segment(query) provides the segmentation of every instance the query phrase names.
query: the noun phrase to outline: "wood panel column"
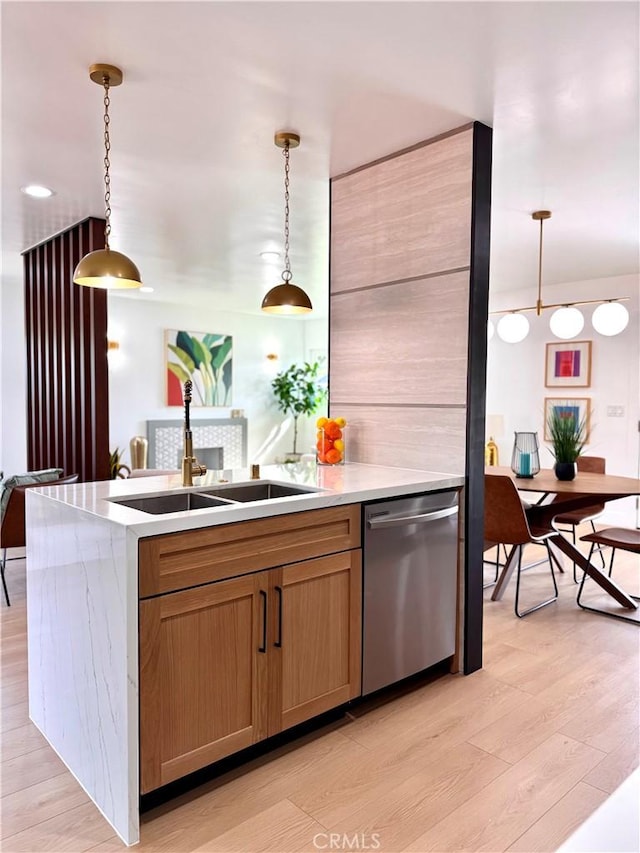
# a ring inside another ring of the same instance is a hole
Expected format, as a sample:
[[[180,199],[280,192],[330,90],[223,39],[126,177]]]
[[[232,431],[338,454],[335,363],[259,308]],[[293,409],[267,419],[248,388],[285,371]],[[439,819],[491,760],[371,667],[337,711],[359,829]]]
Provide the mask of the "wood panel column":
[[[27,359],[27,442],[28,466],[30,470],[54,467],[63,468],[65,473],[78,473],[80,481],[109,479],[109,410],[107,354],[107,295],[105,290],[76,286],[72,280],[74,269],[81,258],[90,251],[104,248],[104,220],[89,218],[23,253],[25,276],[25,312]]]
[[[486,343],[488,292],[492,129],[475,122],[335,177],[331,182],[330,315],[329,381],[331,413],[345,416],[350,425],[347,460],[452,473],[465,474],[465,613],[464,666],[467,673],[482,666],[482,557]]]

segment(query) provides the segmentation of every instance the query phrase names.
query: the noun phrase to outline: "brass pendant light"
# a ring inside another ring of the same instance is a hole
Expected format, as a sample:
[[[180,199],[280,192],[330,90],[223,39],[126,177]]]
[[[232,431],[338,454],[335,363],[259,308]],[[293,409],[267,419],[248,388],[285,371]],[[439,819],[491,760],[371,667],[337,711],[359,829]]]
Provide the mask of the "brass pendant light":
[[[110,219],[111,215],[110,198],[110,135],[109,126],[110,122],[109,111],[110,101],[109,92],[111,87],[121,85],[123,78],[123,72],[115,66],[104,64],[93,64],[88,71],[91,80],[104,88],[104,142],[105,154],[104,158],[105,212],[105,248],[91,252],[81,259],[74,272],[73,281],[79,285],[104,289],[126,289],[139,288],[142,284],[139,269],[127,256],[110,248],[109,241],[111,230]]]
[[[262,310],[268,313],[284,315],[308,313],[312,311],[312,304],[306,292],[291,281],[292,275],[290,267],[289,250],[289,158],[290,148],[298,147],[300,143],[300,136],[294,132],[283,131],[275,134],[274,142],[277,147],[282,148],[285,162],[285,217],[284,232],[285,268],[282,273],[282,283],[274,287],[267,293],[262,302]]]

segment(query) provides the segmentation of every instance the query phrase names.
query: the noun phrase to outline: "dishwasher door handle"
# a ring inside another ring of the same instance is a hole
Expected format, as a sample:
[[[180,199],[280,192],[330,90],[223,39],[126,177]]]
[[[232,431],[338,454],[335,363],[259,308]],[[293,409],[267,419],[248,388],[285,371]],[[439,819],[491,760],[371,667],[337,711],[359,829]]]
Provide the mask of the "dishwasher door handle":
[[[447,508],[423,514],[408,516],[385,518],[379,517],[367,521],[367,527],[372,530],[376,529],[413,524],[420,524],[427,523],[452,516],[458,513],[458,506]]]

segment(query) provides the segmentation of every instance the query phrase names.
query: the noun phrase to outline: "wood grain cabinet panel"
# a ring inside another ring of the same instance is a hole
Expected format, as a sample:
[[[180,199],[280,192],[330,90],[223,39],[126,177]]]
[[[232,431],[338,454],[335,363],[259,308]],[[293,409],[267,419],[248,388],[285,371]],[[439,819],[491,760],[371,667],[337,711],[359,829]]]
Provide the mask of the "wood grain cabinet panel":
[[[229,525],[200,531],[201,537],[190,552],[181,533],[140,542],[148,564],[160,548],[173,560],[182,560],[181,582],[206,576],[198,573],[204,564],[210,577],[231,569],[239,575],[140,600],[139,607],[140,711],[140,748],[141,792],[147,793],[278,732],[339,705],[360,694],[361,668],[362,559],[360,547],[331,553],[337,543],[360,543],[360,504]],[[313,554],[324,546],[326,555],[252,572],[250,554],[259,554],[268,561],[284,553]],[[290,546],[261,552],[270,523],[288,531]],[[199,550],[214,547],[204,563]],[[333,536],[324,530],[333,523]]]
[[[267,708],[264,702],[266,672],[268,663],[263,634],[266,627],[267,573],[258,573],[140,602],[140,716],[141,792],[146,793],[241,749],[267,736]]]
[[[360,543],[360,505],[338,507],[301,512],[159,536],[141,540],[139,547],[139,596],[143,598],[285,564],[304,559],[358,547]]]
[[[350,700],[361,694],[362,570],[360,549],[287,566],[280,571],[275,570],[274,590],[278,611],[274,620],[276,635],[273,660],[273,696],[278,698],[278,706],[272,714],[272,733],[288,728]]]
[[[469,286],[469,272],[458,273],[355,292],[340,293],[332,297],[330,337],[331,359],[331,393],[333,399],[350,403],[439,404],[466,405],[467,387],[467,345]]]
[[[470,255],[472,177],[472,128],[458,133],[336,179],[332,183],[331,292],[335,293],[382,282],[395,281],[468,266]]]
[[[457,474],[465,474],[466,409],[426,407],[399,408],[380,406],[352,406],[340,402],[339,406],[331,400],[331,410],[345,417],[349,424],[348,430],[347,461],[394,466]]]

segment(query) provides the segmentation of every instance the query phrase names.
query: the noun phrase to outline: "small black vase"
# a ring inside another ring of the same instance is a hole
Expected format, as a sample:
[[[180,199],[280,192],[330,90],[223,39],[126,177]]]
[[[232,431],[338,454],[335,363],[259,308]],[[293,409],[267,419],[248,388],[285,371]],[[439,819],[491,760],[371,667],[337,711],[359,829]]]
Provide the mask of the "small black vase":
[[[575,478],[577,471],[577,466],[575,462],[556,462],[554,468],[556,478],[563,481],[569,481]]]

